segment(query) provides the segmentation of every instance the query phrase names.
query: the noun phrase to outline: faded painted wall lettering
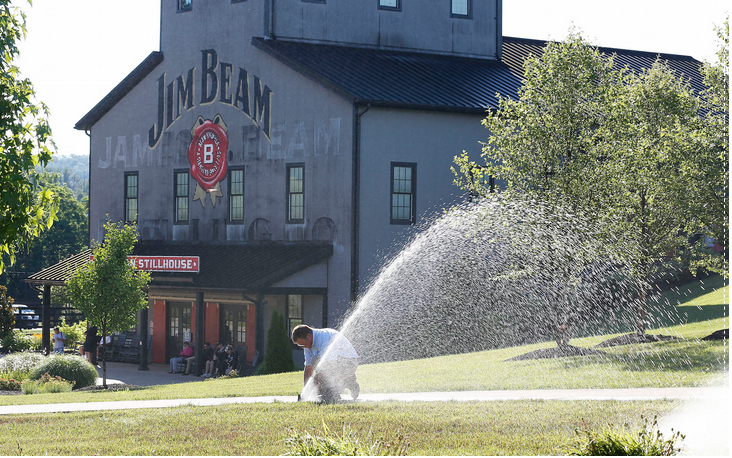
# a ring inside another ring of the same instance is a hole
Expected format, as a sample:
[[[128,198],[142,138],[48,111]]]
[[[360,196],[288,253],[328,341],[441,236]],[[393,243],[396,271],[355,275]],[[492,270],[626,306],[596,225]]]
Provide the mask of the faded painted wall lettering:
[[[340,138],[341,118],[331,118],[273,124],[271,138],[268,142],[260,141],[262,129],[254,125],[244,125],[238,130],[237,140],[230,139],[229,147],[241,145],[233,148],[231,164],[243,164],[247,161],[264,158],[274,160],[340,155]],[[151,149],[141,134],[126,136],[106,137],[104,154],[98,160],[97,167],[102,169],[113,168],[134,168],[156,166],[171,166],[180,167],[188,165],[188,151],[192,136],[190,129],[164,131],[159,148]]]

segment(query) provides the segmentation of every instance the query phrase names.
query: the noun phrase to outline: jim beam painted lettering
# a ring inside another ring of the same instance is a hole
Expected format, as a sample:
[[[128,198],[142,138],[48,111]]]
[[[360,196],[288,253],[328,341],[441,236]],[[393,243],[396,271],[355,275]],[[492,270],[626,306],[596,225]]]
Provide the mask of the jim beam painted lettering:
[[[217,51],[213,49],[201,50],[202,56],[200,79],[200,105],[208,105],[217,101],[222,104],[232,106],[240,110],[260,128],[269,141],[271,133],[272,90],[267,86],[262,84],[258,77],[253,74],[251,86],[248,72],[239,66],[236,82],[232,88],[234,69],[233,63],[219,62]],[[164,131],[168,130],[181,116],[184,110],[189,111],[195,107],[194,78],[196,67],[189,69],[186,76],[180,75],[168,83],[164,72],[158,79],[157,122],[152,125],[148,134],[148,146],[153,150],[157,147]]]

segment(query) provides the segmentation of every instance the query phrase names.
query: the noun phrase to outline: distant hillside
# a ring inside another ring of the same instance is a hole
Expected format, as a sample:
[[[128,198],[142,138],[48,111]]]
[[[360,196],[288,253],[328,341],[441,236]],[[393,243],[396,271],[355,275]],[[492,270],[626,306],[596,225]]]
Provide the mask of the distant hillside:
[[[46,172],[51,172],[60,174],[62,183],[66,184],[72,191],[76,197],[80,199],[88,195],[89,191],[89,155],[54,155],[53,160],[45,169]]]

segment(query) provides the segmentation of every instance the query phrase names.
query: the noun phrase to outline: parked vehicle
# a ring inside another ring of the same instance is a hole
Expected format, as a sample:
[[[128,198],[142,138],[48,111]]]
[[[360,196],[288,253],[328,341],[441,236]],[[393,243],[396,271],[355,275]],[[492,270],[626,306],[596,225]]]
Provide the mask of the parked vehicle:
[[[15,316],[15,328],[22,329],[40,327],[41,323],[40,316],[33,310],[22,304],[12,304],[12,308]]]

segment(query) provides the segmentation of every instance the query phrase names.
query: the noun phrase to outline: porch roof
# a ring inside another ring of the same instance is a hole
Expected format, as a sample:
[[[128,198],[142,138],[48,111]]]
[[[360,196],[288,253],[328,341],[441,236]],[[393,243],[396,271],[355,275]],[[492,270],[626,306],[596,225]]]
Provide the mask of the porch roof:
[[[258,291],[286,278],[306,268],[329,259],[333,253],[332,242],[254,242],[243,244],[201,244],[148,241],[139,241],[135,247],[132,255],[149,256],[199,256],[200,265],[199,273],[185,273],[155,272],[151,286],[174,286],[178,288],[213,289],[228,289]],[[80,266],[88,263],[93,250],[87,249],[80,253],[32,275],[24,281],[30,284],[62,286]]]

